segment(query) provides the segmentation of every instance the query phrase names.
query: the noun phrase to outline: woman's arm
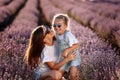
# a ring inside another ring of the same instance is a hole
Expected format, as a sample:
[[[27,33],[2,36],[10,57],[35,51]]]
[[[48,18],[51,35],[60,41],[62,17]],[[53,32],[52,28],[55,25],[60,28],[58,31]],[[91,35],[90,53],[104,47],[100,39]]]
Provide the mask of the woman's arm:
[[[65,64],[70,61],[75,59],[76,55],[75,53],[71,53],[73,54],[69,54],[68,56],[58,63],[50,62],[46,62],[46,63],[49,67],[49,68],[53,70],[57,70]]]

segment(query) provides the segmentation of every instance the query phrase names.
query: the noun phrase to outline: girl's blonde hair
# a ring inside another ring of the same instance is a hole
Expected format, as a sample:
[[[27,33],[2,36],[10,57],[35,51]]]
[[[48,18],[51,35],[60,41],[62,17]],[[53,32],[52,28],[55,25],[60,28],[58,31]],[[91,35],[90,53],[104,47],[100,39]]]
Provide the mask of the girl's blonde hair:
[[[59,13],[61,14],[56,14],[53,18],[52,23],[52,27],[53,29],[54,21],[57,19],[62,19],[64,22],[66,26],[67,24],[67,30],[70,30],[70,20],[67,14],[65,14]]]

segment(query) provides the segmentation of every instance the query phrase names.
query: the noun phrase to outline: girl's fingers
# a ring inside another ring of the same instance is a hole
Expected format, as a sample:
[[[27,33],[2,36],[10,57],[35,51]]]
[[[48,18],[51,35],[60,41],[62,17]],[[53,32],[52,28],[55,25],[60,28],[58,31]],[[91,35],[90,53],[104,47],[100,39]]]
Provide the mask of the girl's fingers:
[[[76,53],[72,53],[70,54],[74,59],[76,57]]]
[[[76,53],[70,53],[69,55],[68,53],[68,57],[72,60],[74,60],[76,57]]]
[[[71,53],[72,55],[76,55],[76,53]]]

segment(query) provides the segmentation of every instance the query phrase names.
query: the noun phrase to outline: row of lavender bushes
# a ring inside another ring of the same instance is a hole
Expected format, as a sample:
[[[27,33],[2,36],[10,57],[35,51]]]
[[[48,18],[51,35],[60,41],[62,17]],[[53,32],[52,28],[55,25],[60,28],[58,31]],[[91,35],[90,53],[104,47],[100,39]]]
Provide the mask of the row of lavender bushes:
[[[0,0],[0,6],[4,6],[9,4],[9,3],[13,1],[11,0]]]
[[[79,24],[79,23],[74,20],[70,18],[71,22],[70,24],[72,33],[76,36],[79,41],[80,48],[79,49],[79,50],[81,54],[81,64],[79,70],[79,80],[119,80],[120,78],[120,57],[116,55],[115,49],[114,51],[111,46],[112,45],[109,45],[107,41],[106,43],[101,39],[87,27],[84,27]],[[40,0],[41,2],[41,7],[45,16],[50,23],[51,23],[53,16],[58,13],[65,13],[65,11],[58,8],[59,7],[54,6],[54,4],[48,0]],[[67,6],[69,5],[64,5],[64,9],[67,9]],[[61,4],[62,6],[62,3],[58,3]],[[65,4],[67,4],[66,2]],[[68,78],[67,80],[69,80]],[[46,6],[47,5],[49,6]]]
[[[7,20],[11,17],[9,16],[15,15],[15,13],[22,7],[20,6],[24,6],[22,5],[27,1],[25,0],[13,0],[10,4],[0,7],[0,24],[6,20]]]
[[[39,17],[40,14],[38,8],[38,4],[39,6],[38,0],[27,0],[26,4],[21,10],[14,20],[12,24],[6,28],[3,32],[0,32],[0,80],[31,80],[31,75],[32,73],[30,68],[28,67],[23,59],[28,43],[31,31],[38,25]],[[15,5],[17,4],[12,4]]]
[[[119,6],[118,4],[117,8],[115,5],[110,5],[110,4],[108,5],[107,3],[101,6],[104,6],[102,7],[100,7],[101,4],[96,5],[98,4],[96,3],[86,2],[82,3],[87,5],[78,5],[80,4],[76,2],[75,4],[75,2],[65,1],[64,2],[62,1],[52,0],[52,2],[54,5],[67,13],[77,21],[84,25],[85,26],[86,26],[92,29],[93,30],[103,38],[107,40],[114,45],[118,45],[116,46],[120,47],[120,39],[119,41],[120,36],[117,35],[120,35],[119,31],[120,29],[120,25],[119,20],[108,18],[110,17],[107,17],[100,15],[101,14],[105,12],[105,13],[107,12],[107,14],[106,14],[105,15],[109,16],[109,11],[107,7],[107,6],[111,7],[112,12],[116,14],[116,16],[120,17],[119,16],[120,11]],[[88,8],[89,6],[90,4],[90,8]],[[110,13],[110,14],[115,15],[111,13]],[[65,5],[66,7],[63,6]],[[96,14],[95,12],[96,9]],[[95,7],[94,5],[95,3]],[[105,8],[103,7],[105,6]],[[99,14],[99,12],[101,13]],[[99,7],[96,7],[97,6]],[[115,12],[116,11],[118,12]]]
[[[118,0],[75,0],[78,1],[86,2],[90,2],[103,3],[111,3],[116,5],[120,4],[120,1]],[[72,0],[72,1],[73,1],[74,0]]]
[[[120,5],[117,5],[111,2],[112,3],[106,2],[107,3],[103,2],[103,3],[98,2],[100,3],[90,2],[86,2],[88,1],[84,2],[80,0],[74,1],[69,1],[71,0],[67,1],[68,2],[79,6],[80,7],[90,10],[99,15],[102,16],[107,17],[105,18],[116,19],[117,21],[117,18],[119,22],[119,16],[120,10],[119,6],[120,8]],[[120,2],[120,1],[118,2],[119,4]],[[117,1],[112,1],[115,2]]]

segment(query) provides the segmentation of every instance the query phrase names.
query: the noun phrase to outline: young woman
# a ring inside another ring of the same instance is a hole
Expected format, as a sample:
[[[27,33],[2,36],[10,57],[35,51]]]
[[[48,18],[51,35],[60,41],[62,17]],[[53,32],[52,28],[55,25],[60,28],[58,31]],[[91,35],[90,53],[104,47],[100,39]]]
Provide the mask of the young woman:
[[[76,53],[77,57],[76,56],[75,60],[73,60],[67,64],[64,65],[61,69],[64,75],[64,72],[69,70],[70,67],[70,74],[71,80],[78,80],[77,76],[78,74],[78,66],[79,66],[81,61],[80,54],[77,48],[79,47],[79,45],[78,41],[75,37],[70,31],[71,30],[66,30],[69,29],[69,23],[70,21],[67,15],[65,14],[58,14],[54,16],[52,23],[54,29],[56,33],[56,40],[58,43],[59,49],[58,47],[59,51],[59,59],[62,60],[66,57],[72,52],[74,51]]]
[[[68,62],[72,60],[76,57],[75,53],[72,53],[70,54],[65,58],[61,61],[60,62],[56,62],[58,57],[57,58],[56,51],[57,53],[55,45],[56,44],[55,41],[54,33],[49,27],[45,26],[40,26],[36,28],[35,28],[32,32],[31,34],[29,43],[26,54],[25,53],[25,58],[27,62],[28,65],[33,67],[34,68],[33,73],[34,71],[33,80],[39,80],[37,79],[44,80],[61,80],[62,76],[60,70],[59,72],[60,67],[61,67]]]

